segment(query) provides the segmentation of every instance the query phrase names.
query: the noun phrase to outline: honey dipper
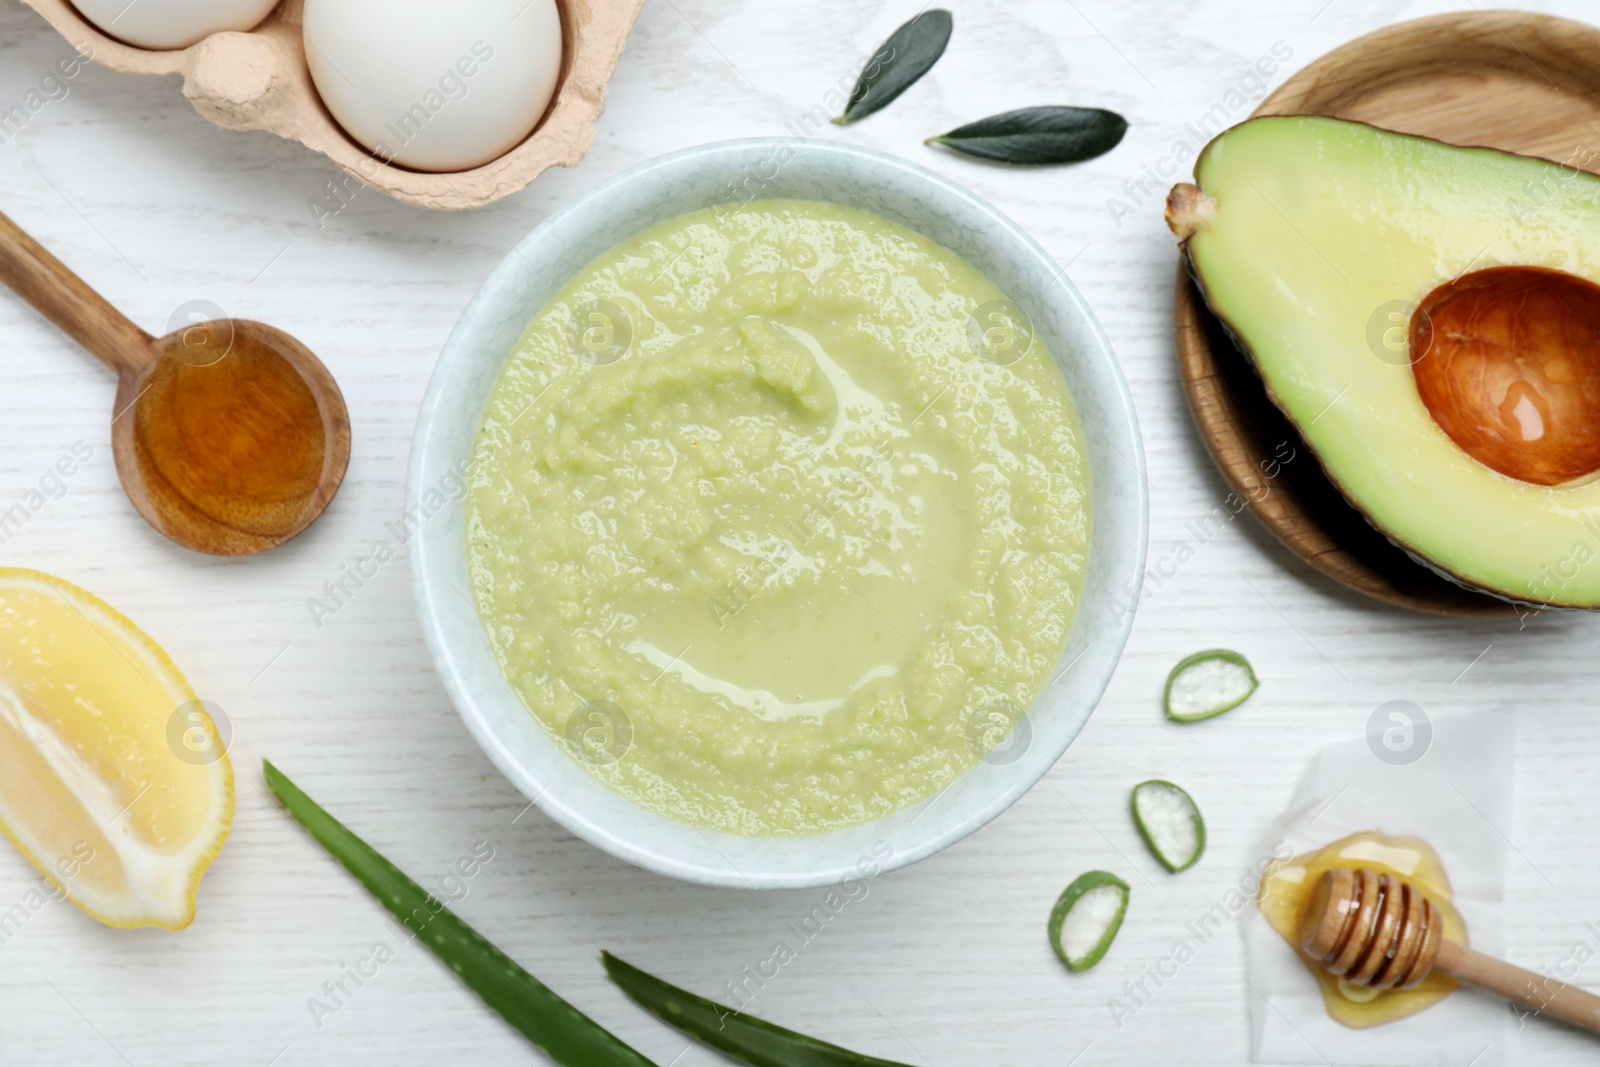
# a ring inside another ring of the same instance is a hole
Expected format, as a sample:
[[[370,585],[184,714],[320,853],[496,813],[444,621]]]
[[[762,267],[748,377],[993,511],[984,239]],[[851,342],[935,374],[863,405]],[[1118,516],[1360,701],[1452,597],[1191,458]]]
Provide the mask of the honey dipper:
[[[1507,998],[1538,1014],[1547,1014],[1581,1028],[1600,1034],[1600,997],[1496,959],[1445,939],[1440,911],[1417,888],[1393,876],[1364,868],[1336,868],[1324,872],[1312,890],[1300,919],[1299,942],[1304,952],[1322,968],[1356,986],[1378,990],[1414,988],[1433,970]]]

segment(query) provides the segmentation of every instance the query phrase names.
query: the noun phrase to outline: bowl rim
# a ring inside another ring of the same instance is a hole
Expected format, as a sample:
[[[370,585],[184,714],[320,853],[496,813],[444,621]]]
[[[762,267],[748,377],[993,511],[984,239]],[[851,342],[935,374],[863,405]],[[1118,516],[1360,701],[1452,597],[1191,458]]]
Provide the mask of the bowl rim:
[[[1093,312],[1056,260],[1035,240],[985,199],[938,173],[894,155],[839,142],[789,137],[757,137],[710,142],[647,159],[603,180],[547,216],[507,253],[468,303],[442,349],[419,410],[407,475],[407,514],[422,498],[436,427],[451,390],[451,374],[466,360],[485,358],[470,348],[474,326],[518,287],[526,264],[536,262],[541,241],[577,214],[635,184],[720,155],[745,159],[750,152],[791,153],[872,162],[933,196],[947,197],[984,216],[993,229],[979,238],[980,244],[1003,245],[1051,269],[1052,280],[1033,294],[1040,305],[1060,305],[1087,343],[1071,353],[1073,359],[1094,364],[1097,398],[1116,423],[1106,434],[1109,448],[1134,468],[1126,480],[1132,499],[1123,518],[1132,524],[1133,542],[1109,583],[1128,599],[1091,641],[1102,649],[1100,674],[1082,689],[1082,705],[1048,758],[1037,758],[983,804],[940,831],[872,865],[872,876],[913,864],[965,838],[1000,815],[1041,780],[1065,753],[1103,697],[1128,639],[1140,597],[1148,541],[1148,486],[1142,441],[1131,393],[1109,340]],[[608,853],[646,870],[698,884],[735,888],[802,888],[835,885],[860,874],[860,862],[804,870],[748,872],[729,861],[727,868],[694,862],[624,838],[564,799],[517,757],[489,720],[457,664],[436,607],[438,600],[459,595],[434,568],[442,565],[430,548],[437,535],[412,537],[407,546],[413,593],[426,645],[448,697],[477,743],[523,795],[568,831]],[[700,837],[711,837],[772,842],[776,850],[785,843],[850,833],[932,805],[945,791],[872,821],[823,834],[792,837],[751,838],[701,830]],[[1092,568],[1100,531],[1102,463],[1089,465],[1092,502],[1089,560]],[[530,717],[530,724],[557,758],[571,760]],[[1086,595],[1073,622],[1074,632],[1088,623],[1091,605]],[[1029,707],[1029,718],[1043,701],[1052,680]],[[1069,388],[1082,423],[1082,398]],[[496,375],[510,352],[495,356]],[[666,819],[628,801],[636,811]],[[982,762],[955,780],[971,778]],[[1095,451],[1086,432],[1085,448]]]

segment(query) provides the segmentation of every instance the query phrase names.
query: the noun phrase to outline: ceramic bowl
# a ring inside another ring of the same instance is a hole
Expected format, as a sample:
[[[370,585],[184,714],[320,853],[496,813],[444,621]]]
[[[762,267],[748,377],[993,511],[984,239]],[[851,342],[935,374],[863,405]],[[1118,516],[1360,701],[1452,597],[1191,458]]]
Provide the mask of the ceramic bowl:
[[[598,847],[638,866],[695,883],[744,888],[788,888],[827,885],[916,862],[960,840],[1000,814],[1044,775],[1083,727],[1111,678],[1129,631],[1146,548],[1147,506],[1143,454],[1129,391],[1105,334],[1065,273],[1042,248],[995,208],[943,177],[894,157],[836,143],[758,138],[705,145],[640,164],[599,185],[540,224],[495,270],[467,308],[445,346],[421,408],[409,471],[408,513],[421,524],[409,547],[416,600],[428,646],[450,697],[473,735],[504,774],[559,824]],[[658,222],[714,204],[760,196],[824,200],[862,208],[930,237],[970,261],[1021,307],[1058,362],[1084,425],[1092,482],[1092,527],[1086,588],[1058,673],[1005,744],[936,796],[891,815],[850,828],[813,836],[761,838],[702,831],[643,809],[595,780],[540,728],[503,676],[475,609],[466,558],[462,500],[447,491],[473,451],[487,397],[505,359],[531,319],[566,279],[613,245]]]

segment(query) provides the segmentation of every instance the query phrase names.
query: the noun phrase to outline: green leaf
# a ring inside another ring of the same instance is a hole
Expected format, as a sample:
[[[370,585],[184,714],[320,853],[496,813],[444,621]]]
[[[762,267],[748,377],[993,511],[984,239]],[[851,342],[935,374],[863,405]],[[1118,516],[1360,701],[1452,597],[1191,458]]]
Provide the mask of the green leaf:
[[[629,997],[657,1017],[694,1038],[754,1067],[901,1067],[905,1065],[853,1052],[741,1013],[681,989],[636,968],[605,951],[601,959],[610,977]]]
[[[867,116],[890,103],[925,74],[943,54],[953,28],[952,15],[943,9],[932,9],[921,13],[898,28],[875,52],[862,71],[841,115],[831,120],[837,124],[846,124]]]
[[[288,812],[395,917],[489,1006],[555,1062],[566,1067],[651,1067],[655,1065],[594,1022],[507,957],[425,890],[321,808],[269,762],[262,761],[267,784]]]
[[[1057,106],[1044,106],[1011,111],[984,118],[927,140],[926,144],[939,144],[971,156],[1013,164],[1048,164],[1078,162],[1096,157],[1109,151],[1121,141],[1128,127],[1126,120],[1116,113],[1104,109]]]

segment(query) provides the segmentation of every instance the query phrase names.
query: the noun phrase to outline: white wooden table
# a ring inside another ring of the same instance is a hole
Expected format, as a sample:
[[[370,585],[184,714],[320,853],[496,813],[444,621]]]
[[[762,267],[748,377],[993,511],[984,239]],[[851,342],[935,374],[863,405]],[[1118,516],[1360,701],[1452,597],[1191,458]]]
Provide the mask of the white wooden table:
[[[201,888],[199,919],[186,933],[108,931],[64,903],[44,908],[0,948],[0,1064],[518,1064],[541,1059],[416,946],[405,948],[331,1014],[315,1019],[308,1002],[396,933],[379,909],[263,795],[258,762],[265,755],[422,882],[433,885],[481,840],[496,851],[457,909],[567,997],[662,1065],[721,1062],[632,1007],[605,979],[595,957],[602,947],[713,997],[767,955],[786,922],[812,910],[820,892],[748,893],[681,885],[613,861],[532,811],[474,744],[444,696],[422,644],[403,559],[391,564],[319,630],[306,604],[399,518],[413,418],[437,353],[461,308],[513,241],[573,196],[634,162],[707,140],[783,133],[916,5],[653,0],[629,43],[588,159],[481,213],[434,215],[365,191],[319,230],[310,203],[338,173],[320,156],[269,135],[226,132],[196,116],[173,79],[140,79],[90,67],[0,150],[0,206],[142,325],[161,333],[177,305],[198,298],[294,332],[330,365],[347,395],[356,438],[348,482],[326,516],[295,544],[254,559],[221,560],[185,553],[146,528],[119,491],[108,449],[112,378],[16,298],[0,291],[0,505],[9,506],[80,440],[95,457],[0,550],[0,561],[59,573],[99,593],[154,634],[231,721],[239,790],[234,834]],[[954,0],[956,36],[934,73],[882,114],[824,135],[903,154],[978,190],[1038,237],[1086,294],[1118,349],[1140,411],[1151,473],[1153,563],[1188,542],[1194,556],[1148,598],[1110,692],[1068,756],[1004,818],[946,853],[875,882],[759,994],[757,1014],[908,1065],[1235,1064],[1248,1061],[1243,951],[1237,933],[1215,938],[1133,1018],[1116,1027],[1105,1005],[1236,880],[1267,817],[1285,803],[1308,755],[1323,743],[1359,736],[1377,704],[1404,697],[1435,714],[1513,703],[1521,709],[1510,929],[1510,955],[1536,967],[1556,964],[1580,942],[1600,954],[1600,921],[1599,619],[1545,616],[1529,624],[1444,622],[1381,610],[1332,588],[1242,517],[1202,544],[1188,526],[1227,494],[1196,440],[1176,381],[1170,325],[1175,243],[1160,222],[1165,175],[1140,186],[1200,117],[1277,47],[1292,52],[1271,83],[1335,45],[1383,24],[1452,7],[1441,2],[1195,0]],[[1045,102],[1108,106],[1130,117],[1131,133],[1111,155],[1075,168],[1009,171],[922,148],[920,138],[994,111]],[[1051,956],[1042,930],[1051,902],[1068,879],[1089,866],[1123,871],[1135,887],[1134,909],[1113,951],[1092,973],[1069,976]],[[1264,682],[1252,704],[1201,729],[1175,729],[1159,715],[1160,681],[1179,656],[1221,642],[1250,654]],[[1159,872],[1124,814],[1129,786],[1152,775],[1184,782],[1209,816],[1210,850],[1200,866],[1175,879]],[[21,100],[69,47],[28,9],[0,5],[0,111]],[[1596,1045],[1537,1022],[1514,1038],[1518,1063],[1593,1063]],[[0,847],[0,911],[26,896],[38,877],[11,849]],[[1540,8],[1581,17],[1587,5],[1567,0]],[[1599,961],[1576,978],[1600,986]]]

